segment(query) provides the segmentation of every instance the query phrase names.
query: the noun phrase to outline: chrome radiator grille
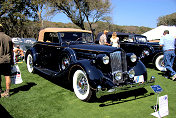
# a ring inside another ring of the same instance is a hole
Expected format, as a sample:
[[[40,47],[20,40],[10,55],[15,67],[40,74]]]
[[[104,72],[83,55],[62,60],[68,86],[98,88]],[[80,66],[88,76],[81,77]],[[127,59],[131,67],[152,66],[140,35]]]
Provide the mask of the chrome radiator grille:
[[[120,71],[118,72],[123,72],[127,71],[127,68],[126,55],[123,51],[117,51],[115,52],[114,52],[110,54],[111,64],[112,73],[115,72]]]

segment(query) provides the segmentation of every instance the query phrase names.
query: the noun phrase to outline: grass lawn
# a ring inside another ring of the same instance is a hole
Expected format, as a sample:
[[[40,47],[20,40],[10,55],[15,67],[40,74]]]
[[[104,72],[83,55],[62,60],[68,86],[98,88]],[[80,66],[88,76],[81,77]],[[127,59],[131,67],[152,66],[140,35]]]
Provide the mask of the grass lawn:
[[[50,81],[46,78],[35,74],[31,74],[27,71],[26,64],[19,64],[20,69],[22,73],[23,83],[19,85],[11,85],[11,96],[8,98],[0,98],[0,116],[3,117],[2,112],[9,116],[16,118],[61,118],[59,117],[66,118],[155,118],[149,114],[154,112],[152,106],[156,103],[156,99],[157,95],[153,92],[151,88],[149,87],[135,91],[120,93],[116,95],[106,96],[94,101],[95,102],[89,103],[80,101],[69,88],[65,81],[57,80]],[[156,78],[156,85],[160,85],[163,89],[163,91],[160,96],[168,94],[169,104],[169,116],[166,118],[175,118],[176,110],[176,82],[169,79],[164,78],[161,74],[161,72],[148,68],[148,77],[155,76]],[[5,82],[3,77],[2,86],[5,90]]]

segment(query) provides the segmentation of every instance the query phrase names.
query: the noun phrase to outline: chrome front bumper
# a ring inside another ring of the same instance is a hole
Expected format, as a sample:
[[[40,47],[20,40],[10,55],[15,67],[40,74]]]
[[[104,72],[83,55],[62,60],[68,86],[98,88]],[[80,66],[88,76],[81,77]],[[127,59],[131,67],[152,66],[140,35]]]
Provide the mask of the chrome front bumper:
[[[107,89],[103,90],[102,90],[100,86],[97,88],[96,97],[99,98],[102,96],[112,94],[120,93],[121,92],[128,91],[136,89],[143,88],[146,86],[150,86],[154,85],[155,81],[155,78],[153,77],[151,77],[150,81],[142,83],[138,83],[127,85],[116,87],[113,88],[108,90]]]

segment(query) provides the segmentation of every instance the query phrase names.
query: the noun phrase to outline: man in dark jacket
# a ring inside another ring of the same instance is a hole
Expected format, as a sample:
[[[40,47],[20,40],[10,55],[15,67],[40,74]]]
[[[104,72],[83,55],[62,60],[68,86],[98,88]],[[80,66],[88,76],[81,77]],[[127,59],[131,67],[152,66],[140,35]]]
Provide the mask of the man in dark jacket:
[[[9,93],[11,81],[10,77],[11,73],[11,66],[13,62],[13,44],[11,38],[4,33],[3,31],[3,27],[0,23],[0,88],[1,97],[9,97],[10,94]],[[5,89],[4,93],[1,93],[2,92],[1,81],[1,75],[4,75],[5,76],[6,84],[6,91]]]

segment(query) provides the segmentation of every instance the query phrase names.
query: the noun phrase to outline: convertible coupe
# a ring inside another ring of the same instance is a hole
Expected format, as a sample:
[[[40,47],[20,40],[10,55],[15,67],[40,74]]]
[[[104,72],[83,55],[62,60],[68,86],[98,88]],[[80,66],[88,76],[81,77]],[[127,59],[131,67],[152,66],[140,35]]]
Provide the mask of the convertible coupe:
[[[120,92],[125,91],[131,90],[144,87],[148,85],[153,85],[155,81],[155,77],[151,77],[151,79],[148,79],[146,67],[144,65],[137,57],[134,53],[126,53],[122,48],[116,48],[108,46],[103,46],[93,43],[93,37],[91,32],[86,30],[67,28],[47,28],[40,31],[38,40],[33,47],[27,50],[25,59],[27,64],[28,71],[31,73],[35,72],[35,70],[41,71],[43,73],[47,74],[56,79],[63,78],[72,84],[75,95],[82,101],[88,101],[95,97],[100,97],[104,95],[113,94]]]

